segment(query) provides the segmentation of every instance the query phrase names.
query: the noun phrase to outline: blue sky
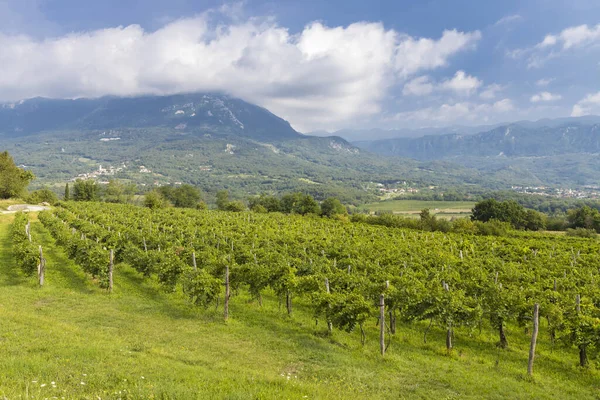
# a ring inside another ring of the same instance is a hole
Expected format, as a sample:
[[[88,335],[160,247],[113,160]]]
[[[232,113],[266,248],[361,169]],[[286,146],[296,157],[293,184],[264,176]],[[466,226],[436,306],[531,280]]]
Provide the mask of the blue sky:
[[[363,127],[400,128],[482,124],[573,115],[600,114],[600,3],[596,0],[531,0],[527,1],[427,0],[366,1],[340,0],[269,1],[249,0],[243,2],[164,0],[0,0],[0,101],[9,102],[36,96],[73,98],[115,95],[164,94],[191,91],[222,91],[266,107],[285,118],[301,131]]]

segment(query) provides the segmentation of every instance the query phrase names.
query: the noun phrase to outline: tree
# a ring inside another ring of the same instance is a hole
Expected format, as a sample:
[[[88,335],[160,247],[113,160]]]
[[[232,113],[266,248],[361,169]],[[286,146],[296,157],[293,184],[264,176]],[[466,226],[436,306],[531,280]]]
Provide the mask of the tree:
[[[112,203],[127,203],[131,201],[135,193],[136,189],[135,184],[124,184],[117,180],[110,180],[104,191],[104,201]]]
[[[26,199],[27,202],[31,204],[48,203],[52,205],[58,202],[58,197],[54,192],[47,188],[42,188],[31,193]]]
[[[421,229],[431,231],[435,230],[436,218],[434,214],[431,214],[430,209],[426,208],[420,211],[420,221]]]
[[[343,215],[347,214],[347,210],[340,201],[340,200],[336,198],[330,197],[323,201],[321,205],[321,216],[332,217],[336,215]]]
[[[156,190],[151,191],[146,193],[144,197],[144,206],[153,209],[158,209],[167,207],[169,204],[168,200],[166,199],[160,191]]]
[[[227,190],[221,190],[217,192],[216,196],[217,198],[216,203],[219,210],[226,210],[229,203],[229,194]]]
[[[291,193],[283,196],[281,200],[281,211],[288,213],[292,213],[304,215],[312,213],[313,214],[320,214],[321,210],[319,204],[315,201],[313,197],[307,194],[299,193]]]
[[[91,180],[82,180],[78,179],[75,183],[73,189],[73,200],[78,201],[99,201],[99,187],[95,181]]]
[[[253,211],[262,212],[262,209],[264,209],[264,212],[277,212],[281,211],[281,204],[280,200],[276,197],[270,195],[262,194],[258,197],[253,197],[249,199],[249,208]]]
[[[474,221],[487,222],[491,220],[496,220],[502,222],[508,222],[516,229],[522,229],[539,230],[545,227],[544,219],[542,215],[532,210],[527,210],[514,200],[499,202],[494,199],[487,199],[476,204],[472,211],[472,215],[471,219]]]
[[[13,159],[7,151],[0,153],[0,198],[4,199],[14,197],[22,196],[25,192],[28,185],[35,177],[32,172],[19,168],[15,164]]]
[[[600,232],[600,213],[598,210],[590,208],[589,206],[585,206],[575,209],[569,211],[567,219],[569,223],[572,228],[579,228],[594,229],[598,232]]]
[[[238,200],[239,201],[234,201],[228,202],[225,209],[226,211],[239,212],[243,211],[247,208],[246,207],[244,203]]]
[[[63,199],[66,201],[69,201],[70,199],[70,190],[68,182],[65,186],[64,195]]]
[[[172,197],[168,199],[172,202],[175,207],[194,208],[202,199],[202,197],[199,189],[193,186],[188,184],[184,184],[176,188],[172,191]]]

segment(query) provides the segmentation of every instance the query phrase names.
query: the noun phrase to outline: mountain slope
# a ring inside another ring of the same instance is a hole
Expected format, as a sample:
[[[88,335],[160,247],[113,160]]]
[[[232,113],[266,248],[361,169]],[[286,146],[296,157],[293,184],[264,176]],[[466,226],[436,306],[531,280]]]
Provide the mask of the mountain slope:
[[[418,138],[402,138],[372,141],[363,141],[353,142],[360,147],[381,154],[408,157],[420,160],[433,160],[459,156],[478,156],[482,157],[497,156],[517,157],[522,156],[551,156],[560,154],[579,153],[593,153],[600,152],[600,123],[589,123],[579,121],[575,119],[556,126],[545,126],[537,127],[519,123],[501,126],[491,130],[473,135],[451,134],[435,136],[425,136]]]
[[[101,130],[125,128],[139,128],[162,127],[184,131],[194,129],[226,131],[233,134],[267,140],[282,140],[302,137],[287,122],[261,107],[221,94],[202,93],[200,94],[184,94],[168,96],[146,96],[126,98],[107,97],[96,99],[61,100],[38,98],[12,104],[6,104],[0,107],[0,133],[7,137],[17,137],[46,131],[69,130]]]

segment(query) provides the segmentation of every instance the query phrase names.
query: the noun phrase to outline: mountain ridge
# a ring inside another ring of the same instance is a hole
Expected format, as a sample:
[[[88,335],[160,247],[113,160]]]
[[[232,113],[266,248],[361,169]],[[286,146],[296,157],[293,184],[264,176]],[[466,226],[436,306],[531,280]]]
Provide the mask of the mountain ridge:
[[[266,140],[279,140],[294,139],[304,136],[292,128],[289,123],[266,109],[224,94],[214,93],[191,93],[166,96],[151,96],[121,97],[109,96],[92,99],[61,99],[35,98],[13,103],[4,104],[0,109],[0,134],[11,137],[33,134],[53,130],[95,130],[125,128],[139,128],[160,127],[177,129],[182,131],[196,129],[205,130],[224,129],[241,136],[249,136]]]
[[[497,156],[516,157],[549,156],[579,153],[595,153],[600,152],[600,117],[588,117],[551,120],[542,120],[534,122],[519,122],[502,125],[490,130],[470,135],[451,133],[443,135],[429,135],[416,138],[400,138],[369,141],[357,141],[351,142],[356,146],[382,155],[407,157],[423,161],[446,159],[463,156],[493,157]]]

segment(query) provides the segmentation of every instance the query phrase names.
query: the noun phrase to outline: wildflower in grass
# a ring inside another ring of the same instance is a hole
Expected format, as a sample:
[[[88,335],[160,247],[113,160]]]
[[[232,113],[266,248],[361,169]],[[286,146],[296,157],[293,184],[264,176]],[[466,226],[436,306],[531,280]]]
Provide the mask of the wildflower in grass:
[[[80,383],[81,385],[85,385],[85,382],[81,381]]]
[[[39,386],[41,387],[45,387],[47,384],[44,383]]]

